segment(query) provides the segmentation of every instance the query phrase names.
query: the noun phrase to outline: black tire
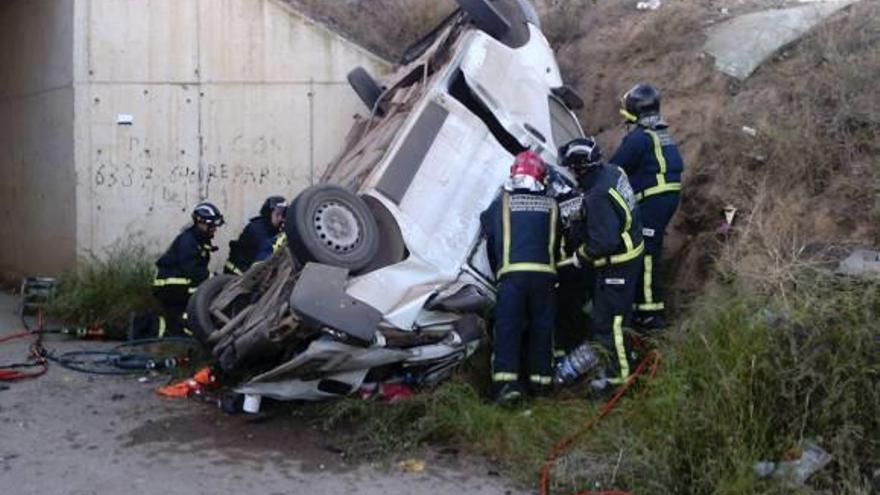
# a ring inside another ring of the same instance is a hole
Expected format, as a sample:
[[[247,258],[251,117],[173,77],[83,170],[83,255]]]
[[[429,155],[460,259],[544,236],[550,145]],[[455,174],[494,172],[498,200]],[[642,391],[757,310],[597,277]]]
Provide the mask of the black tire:
[[[353,89],[362,101],[372,112],[375,108],[376,115],[382,116],[384,112],[381,106],[376,106],[383,92],[382,88],[374,78],[362,67],[357,67],[348,73],[347,80]]]
[[[493,0],[456,0],[461,9],[469,16],[476,27],[493,37],[502,40],[511,28],[510,22],[495,6]]]
[[[210,304],[225,287],[230,282],[236,278],[236,276],[227,274],[220,274],[208,279],[201,284],[196,291],[189,299],[187,306],[187,327],[192,333],[194,338],[203,344],[207,344],[207,338],[214,332],[219,329],[210,314]]]
[[[338,186],[322,184],[309,187],[299,194],[288,208],[285,227],[289,247],[293,255],[301,262],[313,261],[339,267],[346,268],[355,273],[365,268],[378,253],[379,243],[379,232],[377,224],[367,204],[360,198],[345,189]]]
[[[499,41],[512,48],[518,48],[526,44],[530,38],[530,34],[527,23],[531,17],[535,17],[534,7],[526,0],[456,0],[462,11],[466,13],[476,27]]]

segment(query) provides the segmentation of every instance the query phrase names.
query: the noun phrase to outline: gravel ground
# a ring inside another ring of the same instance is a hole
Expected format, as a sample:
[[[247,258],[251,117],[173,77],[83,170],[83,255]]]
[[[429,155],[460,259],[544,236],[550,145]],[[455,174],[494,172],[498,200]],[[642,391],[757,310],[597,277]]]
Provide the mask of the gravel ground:
[[[250,494],[398,494],[506,494],[521,493],[512,483],[498,476],[488,462],[441,451],[427,450],[376,461],[352,459],[336,446],[340,439],[309,427],[294,414],[284,414],[267,421],[257,422],[245,415],[225,416],[215,405],[189,400],[163,399],[153,392],[165,379],[158,375],[148,383],[139,383],[138,376],[124,377],[89,376],[52,365],[45,377],[17,383],[0,383],[0,494],[19,495],[150,493],[195,494],[245,493]],[[0,336],[22,329],[15,312],[16,297],[0,293]],[[0,344],[0,364],[23,360],[29,343],[21,340]],[[107,345],[52,337],[44,345],[59,350],[92,349]],[[415,456],[426,461],[426,469],[420,473],[405,472],[398,463],[402,458]]]

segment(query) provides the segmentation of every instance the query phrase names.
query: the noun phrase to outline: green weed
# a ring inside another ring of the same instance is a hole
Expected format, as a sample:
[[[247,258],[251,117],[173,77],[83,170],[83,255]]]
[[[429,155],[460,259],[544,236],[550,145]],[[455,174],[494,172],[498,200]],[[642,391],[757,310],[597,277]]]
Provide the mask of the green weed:
[[[143,246],[133,243],[117,243],[111,247],[101,256],[91,253],[81,256],[75,267],[61,275],[57,296],[49,309],[50,314],[68,323],[78,325],[102,325],[125,326],[130,311],[148,309],[155,305],[150,291],[154,274],[154,256],[150,255]]]
[[[554,478],[556,488],[578,489],[614,486],[641,494],[778,493],[797,491],[774,480],[758,479],[751,468],[759,460],[778,461],[795,452],[805,439],[814,439],[835,457],[833,463],[810,479],[810,485],[835,493],[868,493],[876,470],[880,469],[880,345],[876,340],[880,334],[874,320],[880,307],[880,282],[839,279],[813,273],[799,277],[800,288],[784,307],[765,297],[743,295],[727,287],[705,295],[690,318],[659,345],[664,358],[660,377],[646,383],[620,403],[620,407],[558,462]],[[349,423],[358,425],[354,435],[356,446],[373,451],[398,451],[426,442],[451,446],[499,460],[515,478],[535,482],[539,468],[554,443],[589,420],[597,412],[597,405],[574,394],[534,401],[512,410],[489,405],[478,383],[465,372],[433,392],[391,405],[352,400],[326,406],[323,418],[326,427]]]

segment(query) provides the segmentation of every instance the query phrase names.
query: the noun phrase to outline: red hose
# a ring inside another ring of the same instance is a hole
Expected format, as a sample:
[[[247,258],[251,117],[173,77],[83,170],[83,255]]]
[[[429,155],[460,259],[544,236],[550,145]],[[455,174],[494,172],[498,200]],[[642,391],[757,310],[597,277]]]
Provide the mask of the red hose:
[[[23,331],[16,332],[8,335],[0,336],[0,343],[2,343],[21,338],[30,337],[35,337],[35,340],[30,347],[29,358],[34,362],[17,366],[17,367],[32,366],[39,366],[39,370],[30,372],[20,371],[12,367],[0,367],[0,381],[15,381],[36,378],[46,373],[48,369],[46,358],[42,355],[41,334],[43,326],[43,316],[41,310],[37,316],[38,328],[37,332]]]
[[[660,360],[660,353],[653,349],[644,357],[635,370],[620,387],[616,390],[614,394],[586,424],[576,431],[560,440],[552,449],[540,472],[539,485],[540,495],[550,495],[550,484],[552,470],[559,457],[569,450],[578,439],[589,431],[614,409],[617,403],[639,376],[644,374],[646,368],[650,362],[650,377],[654,378],[658,371]],[[598,492],[585,490],[574,495],[633,495],[629,492],[611,490]]]
[[[34,335],[30,332],[26,331],[18,332],[0,337],[0,343],[1,343],[19,338],[28,337]]]

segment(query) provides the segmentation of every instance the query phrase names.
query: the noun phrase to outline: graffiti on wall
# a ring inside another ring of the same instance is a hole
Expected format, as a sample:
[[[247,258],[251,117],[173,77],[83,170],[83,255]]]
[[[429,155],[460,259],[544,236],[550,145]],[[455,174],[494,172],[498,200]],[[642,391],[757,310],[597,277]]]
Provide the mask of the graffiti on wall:
[[[276,138],[256,137],[248,139],[239,134],[228,142],[214,144],[209,150],[207,145],[203,146],[203,156],[222,157],[224,161],[214,162],[200,159],[184,150],[173,152],[146,145],[138,138],[130,138],[128,144],[114,153],[107,153],[98,149],[92,169],[91,186],[96,196],[101,197],[136,194],[148,213],[158,209],[178,209],[185,211],[198,201],[207,198],[223,197],[225,201],[233,191],[260,190],[266,188],[281,191],[289,191],[308,180],[308,165],[294,166],[284,153]]]

